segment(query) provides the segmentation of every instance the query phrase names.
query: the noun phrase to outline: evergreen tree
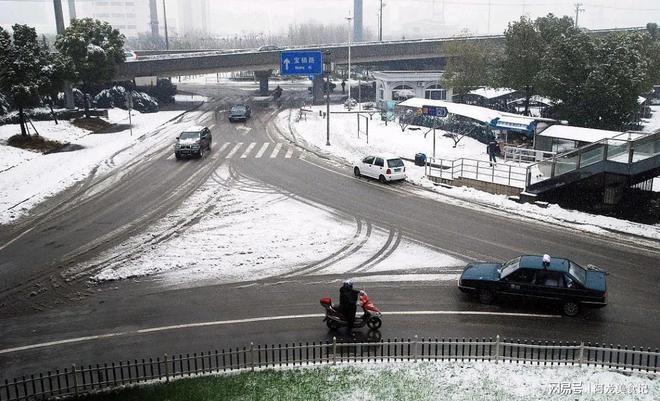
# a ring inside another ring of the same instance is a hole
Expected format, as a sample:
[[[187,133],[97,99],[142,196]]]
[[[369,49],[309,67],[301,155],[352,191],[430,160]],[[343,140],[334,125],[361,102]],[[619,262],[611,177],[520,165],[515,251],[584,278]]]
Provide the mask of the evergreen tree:
[[[39,105],[39,88],[44,85],[44,77],[43,72],[47,62],[42,51],[35,29],[26,25],[15,24],[13,28],[13,41],[7,31],[0,27],[0,91],[10,97],[13,104],[18,108],[21,131],[21,135],[27,135],[24,110]]]
[[[442,78],[443,86],[451,88],[458,97],[460,102],[464,103],[464,97],[472,90],[488,84],[488,55],[486,49],[478,43],[468,40],[449,42],[444,49],[444,53],[448,55],[444,71]]]
[[[85,115],[90,118],[89,109],[88,92],[96,85],[112,80],[119,64],[125,61],[123,49],[124,37],[120,32],[107,23],[89,18],[73,20],[71,24],[62,35],[58,36],[55,45],[72,69],[74,79],[81,82],[85,98]]]

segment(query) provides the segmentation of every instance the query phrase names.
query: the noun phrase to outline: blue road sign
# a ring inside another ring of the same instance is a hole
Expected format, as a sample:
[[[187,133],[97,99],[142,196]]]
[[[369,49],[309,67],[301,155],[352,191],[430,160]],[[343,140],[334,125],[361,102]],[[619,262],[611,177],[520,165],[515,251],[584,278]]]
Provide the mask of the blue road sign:
[[[425,115],[435,117],[439,117],[443,118],[447,116],[448,115],[448,111],[446,107],[438,106],[433,106],[425,105],[423,106],[422,107],[422,114]]]
[[[323,73],[323,64],[322,53],[319,51],[284,51],[280,53],[280,75],[318,75]]]

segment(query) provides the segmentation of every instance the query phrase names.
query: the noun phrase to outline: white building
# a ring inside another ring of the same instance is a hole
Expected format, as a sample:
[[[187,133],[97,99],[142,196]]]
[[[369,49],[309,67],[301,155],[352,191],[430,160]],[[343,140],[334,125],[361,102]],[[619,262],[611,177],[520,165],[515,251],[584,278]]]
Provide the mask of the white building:
[[[150,17],[149,0],[109,1],[111,0],[89,0],[76,2],[77,16],[79,18],[90,17],[107,22],[127,37],[136,37],[138,33],[147,32],[151,32],[150,21]]]
[[[451,88],[444,88],[441,83],[442,71],[384,71],[380,72],[374,72],[373,75],[376,80],[376,100],[379,105],[388,101],[403,101],[412,97],[439,100],[444,100],[451,101],[452,97],[452,92]]]

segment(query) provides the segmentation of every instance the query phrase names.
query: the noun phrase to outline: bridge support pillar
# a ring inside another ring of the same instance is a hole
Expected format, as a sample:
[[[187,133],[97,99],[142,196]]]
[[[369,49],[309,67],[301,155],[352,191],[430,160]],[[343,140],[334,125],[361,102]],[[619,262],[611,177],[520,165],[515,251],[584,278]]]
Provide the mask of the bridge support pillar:
[[[261,71],[255,71],[255,78],[259,80],[259,94],[264,96],[269,94],[269,78],[272,74],[272,70],[265,70]]]
[[[322,75],[316,75],[313,80],[312,85],[313,104],[318,105],[324,103],[324,80]]]

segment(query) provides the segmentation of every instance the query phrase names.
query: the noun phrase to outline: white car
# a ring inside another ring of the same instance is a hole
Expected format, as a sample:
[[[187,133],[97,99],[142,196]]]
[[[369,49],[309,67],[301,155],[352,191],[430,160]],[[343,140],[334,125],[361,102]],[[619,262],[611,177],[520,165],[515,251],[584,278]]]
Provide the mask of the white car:
[[[356,177],[365,176],[377,179],[381,182],[386,183],[391,181],[402,180],[406,179],[405,168],[403,161],[397,156],[384,155],[371,155],[366,157],[356,164],[354,166],[354,173]]]

